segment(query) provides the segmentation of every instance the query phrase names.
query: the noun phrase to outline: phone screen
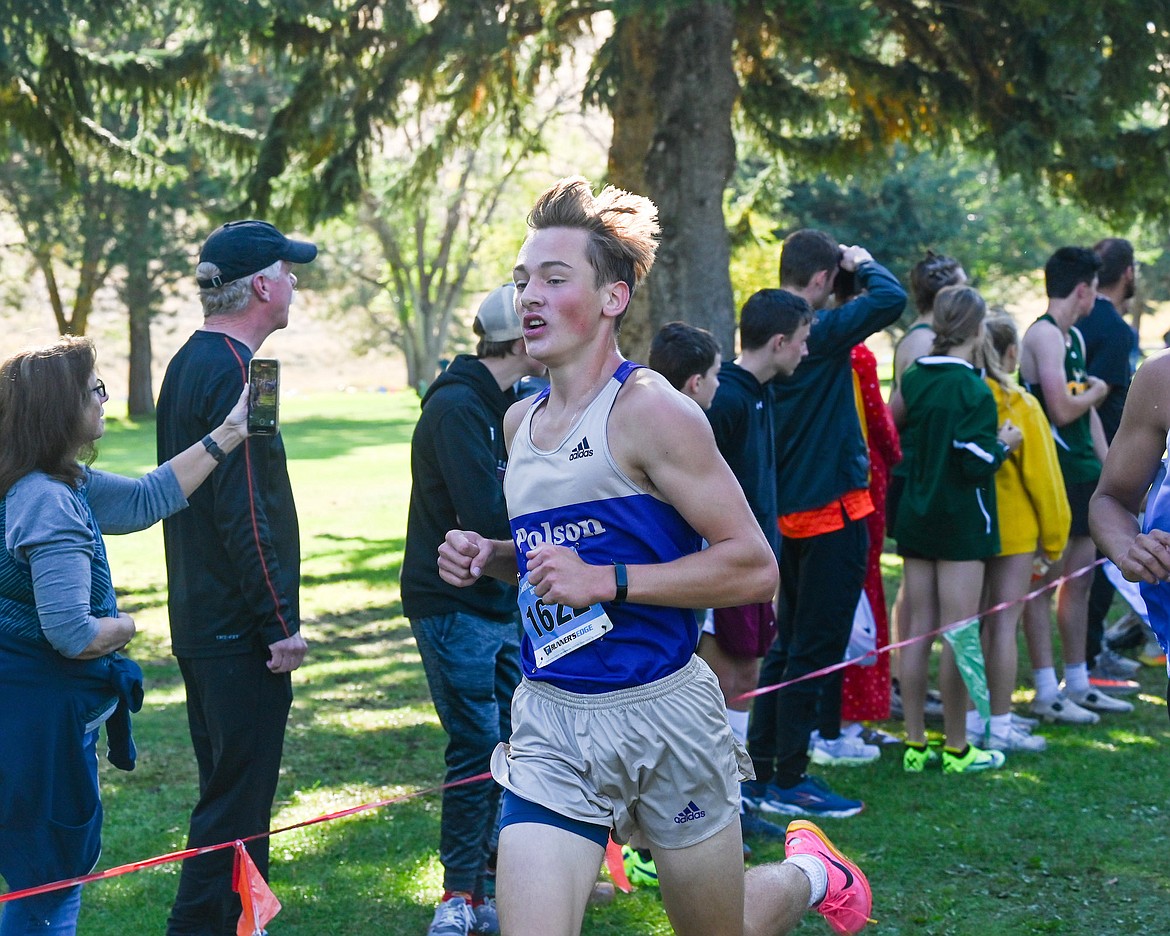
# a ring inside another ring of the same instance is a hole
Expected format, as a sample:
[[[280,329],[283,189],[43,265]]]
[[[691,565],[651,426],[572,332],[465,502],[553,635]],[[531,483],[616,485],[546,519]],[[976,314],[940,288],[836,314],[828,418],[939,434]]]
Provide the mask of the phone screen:
[[[278,431],[279,383],[279,361],[275,359],[265,359],[253,358],[249,363],[249,404],[248,427],[251,434],[272,435]]]

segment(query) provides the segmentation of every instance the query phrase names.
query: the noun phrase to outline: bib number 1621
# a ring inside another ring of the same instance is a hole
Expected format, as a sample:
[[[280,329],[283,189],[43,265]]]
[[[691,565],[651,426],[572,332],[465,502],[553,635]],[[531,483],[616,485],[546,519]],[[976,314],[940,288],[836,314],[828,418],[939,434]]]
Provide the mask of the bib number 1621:
[[[614,626],[599,603],[583,608],[572,608],[557,604],[549,604],[536,595],[526,576],[520,582],[518,603],[526,631],[532,643],[536,666],[541,667],[601,637]]]
[[[548,605],[541,598],[537,599],[524,610],[525,618],[536,639],[541,639],[544,634],[550,634],[567,627],[576,618],[588,613],[590,608],[571,609],[559,604]]]

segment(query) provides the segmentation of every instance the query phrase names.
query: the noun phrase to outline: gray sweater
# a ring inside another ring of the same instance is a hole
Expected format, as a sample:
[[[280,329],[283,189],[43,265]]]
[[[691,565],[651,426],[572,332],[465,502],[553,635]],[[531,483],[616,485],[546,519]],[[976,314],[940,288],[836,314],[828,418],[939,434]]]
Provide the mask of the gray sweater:
[[[144,529],[188,505],[171,467],[166,463],[138,480],[87,468],[80,491],[36,471],[16,481],[4,497],[5,558],[9,572],[30,577],[40,629],[45,637],[62,656],[75,657],[98,635],[97,617],[92,613],[91,590],[95,562],[105,565],[101,533],[120,534]],[[0,620],[0,627],[13,628],[14,620]],[[90,510],[99,532],[91,529]]]

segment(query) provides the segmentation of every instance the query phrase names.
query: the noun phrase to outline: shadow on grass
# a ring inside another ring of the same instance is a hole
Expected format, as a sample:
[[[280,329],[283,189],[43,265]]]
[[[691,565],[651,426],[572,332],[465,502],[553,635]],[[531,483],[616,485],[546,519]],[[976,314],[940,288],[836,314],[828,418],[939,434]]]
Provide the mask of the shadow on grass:
[[[302,556],[302,590],[307,590],[319,585],[337,583],[366,585],[379,588],[398,581],[405,544],[405,537],[378,539],[356,536],[345,536],[329,533],[319,533],[311,538],[313,551]],[[331,570],[327,572],[312,571],[318,563]],[[321,548],[323,544],[333,544],[331,548]]]
[[[293,934],[424,933],[434,908],[426,901],[438,887],[437,847],[439,806],[436,797],[423,797],[374,811],[277,835],[270,839],[271,883],[284,907],[277,921],[280,932]],[[93,885],[86,890],[86,916],[91,922],[78,930],[89,934],[118,934],[130,932],[162,932],[168,906],[175,893],[179,864],[168,864]],[[107,805],[108,815],[122,814],[125,806],[115,801]],[[113,848],[115,836],[107,833],[107,852]],[[349,899],[339,905],[337,894],[349,895]]]
[[[442,785],[445,737],[435,717],[408,623],[383,606],[323,616],[314,621],[310,656],[294,679],[295,699],[286,741],[273,825],[283,826],[343,809]],[[282,933],[424,932],[434,908],[429,902],[441,885],[437,860],[439,793],[427,793],[364,813],[272,837],[273,883],[285,908],[280,917]],[[178,688],[168,700],[148,699],[134,724],[141,755],[138,768],[131,775],[102,766],[102,781],[107,820],[102,868],[183,848],[189,811],[196,798],[196,770],[188,736],[178,668],[173,658],[163,655],[147,661],[151,686]],[[82,931],[90,933],[161,932],[177,881],[178,865],[168,865],[94,885],[87,892]],[[330,892],[362,896],[340,909]]]
[[[319,678],[318,668],[337,667],[336,672],[371,678],[391,679],[398,684],[410,683],[416,698],[429,702],[429,694],[418,652],[408,621],[400,615],[400,603],[395,603],[351,611],[341,614],[319,616],[313,619],[310,670],[305,674],[315,681]],[[399,612],[388,615],[387,610]],[[408,680],[403,674],[412,674]]]
[[[166,606],[168,599],[168,589],[163,583],[152,586],[137,586],[131,591],[116,590],[120,610],[132,616],[143,611]]]
[[[312,551],[302,552],[302,593],[319,585],[340,583],[384,587],[388,582],[398,583],[405,543],[405,537],[377,539],[328,533],[320,533],[308,538]],[[168,599],[168,590],[165,582],[151,585],[136,585],[133,590],[117,589],[120,608],[130,614],[149,609],[164,607]],[[327,572],[315,572],[311,569],[318,564],[322,564],[332,569]],[[321,548],[322,543],[333,544],[331,548]]]
[[[306,553],[302,560],[302,593],[319,586],[337,584],[360,587],[368,594],[385,593],[388,585],[393,584],[395,594],[405,542],[403,536],[381,539],[322,534],[314,538],[314,543],[326,542],[336,544],[333,548]],[[401,601],[397,599],[385,603],[328,614],[304,614],[306,633],[312,644],[309,663],[350,652],[355,646],[390,634],[385,625],[392,622],[393,635],[410,637],[409,626],[402,617]],[[169,642],[163,635],[140,630],[127,653],[145,670],[149,685],[169,685],[179,680],[177,666],[171,654]],[[119,609],[133,616],[148,610],[166,608],[168,593],[166,584],[153,584],[118,592]],[[318,573],[310,570],[318,563],[332,571]]]

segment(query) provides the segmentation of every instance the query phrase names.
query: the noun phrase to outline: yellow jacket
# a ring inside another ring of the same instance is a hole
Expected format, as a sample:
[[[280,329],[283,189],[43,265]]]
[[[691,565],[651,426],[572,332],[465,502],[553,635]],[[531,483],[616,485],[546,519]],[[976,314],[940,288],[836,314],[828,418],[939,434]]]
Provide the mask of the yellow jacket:
[[[1001,547],[1000,556],[1034,552],[1038,544],[1050,561],[1059,559],[1067,545],[1071,521],[1071,512],[1049,422],[1036,398],[1022,389],[1008,393],[995,380],[987,379],[996,401],[999,424],[1010,418],[1024,435],[1020,447],[1006,459],[996,474],[996,496]]]

